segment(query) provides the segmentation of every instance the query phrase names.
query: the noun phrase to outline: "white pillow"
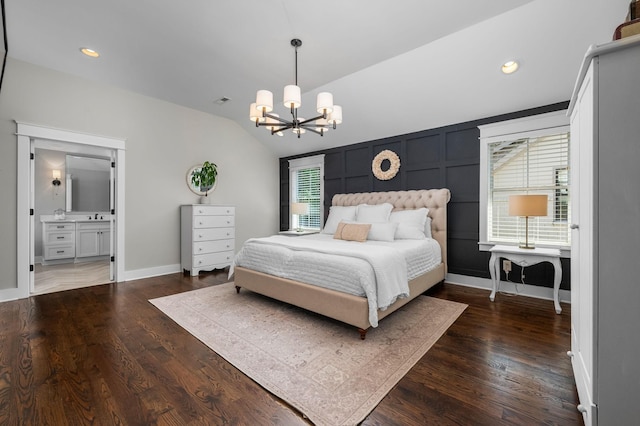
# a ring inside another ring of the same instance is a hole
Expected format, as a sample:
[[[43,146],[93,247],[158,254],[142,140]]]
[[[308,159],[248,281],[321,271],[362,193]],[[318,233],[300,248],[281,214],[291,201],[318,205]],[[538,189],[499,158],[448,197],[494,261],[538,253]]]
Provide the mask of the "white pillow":
[[[394,241],[396,230],[399,224],[391,222],[375,222],[371,223],[371,227],[367,236],[367,240],[388,241]]]
[[[366,224],[371,226],[368,234],[366,240],[387,241],[393,242],[398,224],[393,222],[374,222]],[[360,222],[356,222],[342,221],[346,223],[357,224],[366,225]]]
[[[425,224],[424,232],[426,237],[429,238],[433,238],[432,235],[432,218],[428,216],[427,217]]]
[[[398,223],[398,225],[395,236],[396,239],[425,239],[426,237],[425,232],[428,212],[428,208],[418,208],[420,209],[408,210],[404,210],[392,212],[389,219],[390,222]],[[430,222],[429,224],[429,231],[430,229]]]
[[[362,204],[357,206],[356,217],[356,221],[360,223],[388,222],[389,218],[393,205],[389,203],[382,203],[384,204],[372,205]]]
[[[329,214],[324,227],[321,232],[329,234],[335,234],[338,224],[342,221],[355,221],[356,215],[356,206],[330,206]]]

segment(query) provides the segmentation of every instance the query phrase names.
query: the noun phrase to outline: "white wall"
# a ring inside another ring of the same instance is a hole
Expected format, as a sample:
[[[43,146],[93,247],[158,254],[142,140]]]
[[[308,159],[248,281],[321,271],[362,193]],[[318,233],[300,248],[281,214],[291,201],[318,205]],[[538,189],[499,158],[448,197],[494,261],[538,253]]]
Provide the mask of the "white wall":
[[[72,131],[126,139],[126,183],[125,269],[127,273],[180,264],[179,204],[197,203],[198,197],[187,189],[185,175],[190,167],[205,160],[218,164],[219,182],[213,196],[213,204],[236,205],[237,247],[250,237],[267,235],[277,232],[279,220],[279,164],[276,156],[233,121],[137,94],[79,78],[8,58],[0,100],[0,173],[2,202],[0,206],[0,249],[3,254],[0,258],[0,289],[16,288],[16,193],[28,188],[17,188],[15,120]]]

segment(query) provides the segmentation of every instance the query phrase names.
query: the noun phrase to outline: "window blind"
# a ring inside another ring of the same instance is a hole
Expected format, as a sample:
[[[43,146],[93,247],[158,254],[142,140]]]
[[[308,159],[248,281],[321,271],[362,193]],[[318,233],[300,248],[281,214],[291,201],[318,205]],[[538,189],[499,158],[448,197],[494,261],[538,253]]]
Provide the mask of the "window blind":
[[[295,194],[294,201],[309,204],[309,215],[302,215],[297,218],[298,222],[297,227],[311,229],[320,229],[321,225],[321,215],[320,180],[321,172],[320,167],[312,167],[299,169],[295,171]]]
[[[490,241],[516,243],[523,238],[525,230],[525,219],[508,215],[508,195],[523,194],[544,194],[548,196],[548,216],[529,218],[529,237],[538,244],[557,245],[570,245],[570,234],[568,225],[570,220],[568,167],[569,163],[569,132],[548,136],[524,138],[499,142],[488,143],[489,190],[488,225],[487,233]]]
[[[290,184],[290,202],[309,203],[309,214],[305,215],[294,215],[290,214],[290,229],[300,228],[317,230],[321,229],[323,220],[323,195],[324,165],[324,154],[320,155],[289,160]]]

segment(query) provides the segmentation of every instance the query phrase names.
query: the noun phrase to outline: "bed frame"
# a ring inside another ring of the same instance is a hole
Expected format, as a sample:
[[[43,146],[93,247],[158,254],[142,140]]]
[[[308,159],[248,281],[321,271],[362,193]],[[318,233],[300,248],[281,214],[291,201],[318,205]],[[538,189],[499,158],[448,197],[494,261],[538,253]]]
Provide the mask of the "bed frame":
[[[243,288],[317,313],[357,327],[361,338],[365,340],[366,332],[371,326],[368,319],[369,313],[367,298],[352,295],[292,280],[278,277],[242,267],[236,267],[234,280],[237,291]],[[432,271],[409,281],[410,294],[408,298],[399,299],[384,311],[377,310],[379,321],[444,279],[447,272],[447,204],[450,199],[450,191],[446,189],[432,189],[430,190],[419,190],[345,194],[336,194],[331,201],[333,206],[353,206],[361,204],[380,204],[388,202],[394,205],[394,211],[427,207],[432,221],[432,237],[438,241],[442,252],[442,263]]]

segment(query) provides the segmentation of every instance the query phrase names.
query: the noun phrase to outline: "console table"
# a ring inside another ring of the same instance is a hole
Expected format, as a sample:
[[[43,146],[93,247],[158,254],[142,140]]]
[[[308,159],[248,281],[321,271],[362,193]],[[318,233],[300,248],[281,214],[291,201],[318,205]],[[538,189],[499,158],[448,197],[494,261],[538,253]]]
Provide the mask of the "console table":
[[[524,268],[530,266],[543,262],[550,262],[554,267],[554,285],[553,294],[555,310],[558,315],[562,310],[559,301],[559,288],[562,276],[562,270],[560,260],[560,250],[547,248],[522,249],[516,246],[496,245],[490,249],[491,255],[489,263],[489,268],[492,281],[492,291],[489,297],[491,301],[494,301],[500,277],[500,264],[499,259],[504,258]]]

